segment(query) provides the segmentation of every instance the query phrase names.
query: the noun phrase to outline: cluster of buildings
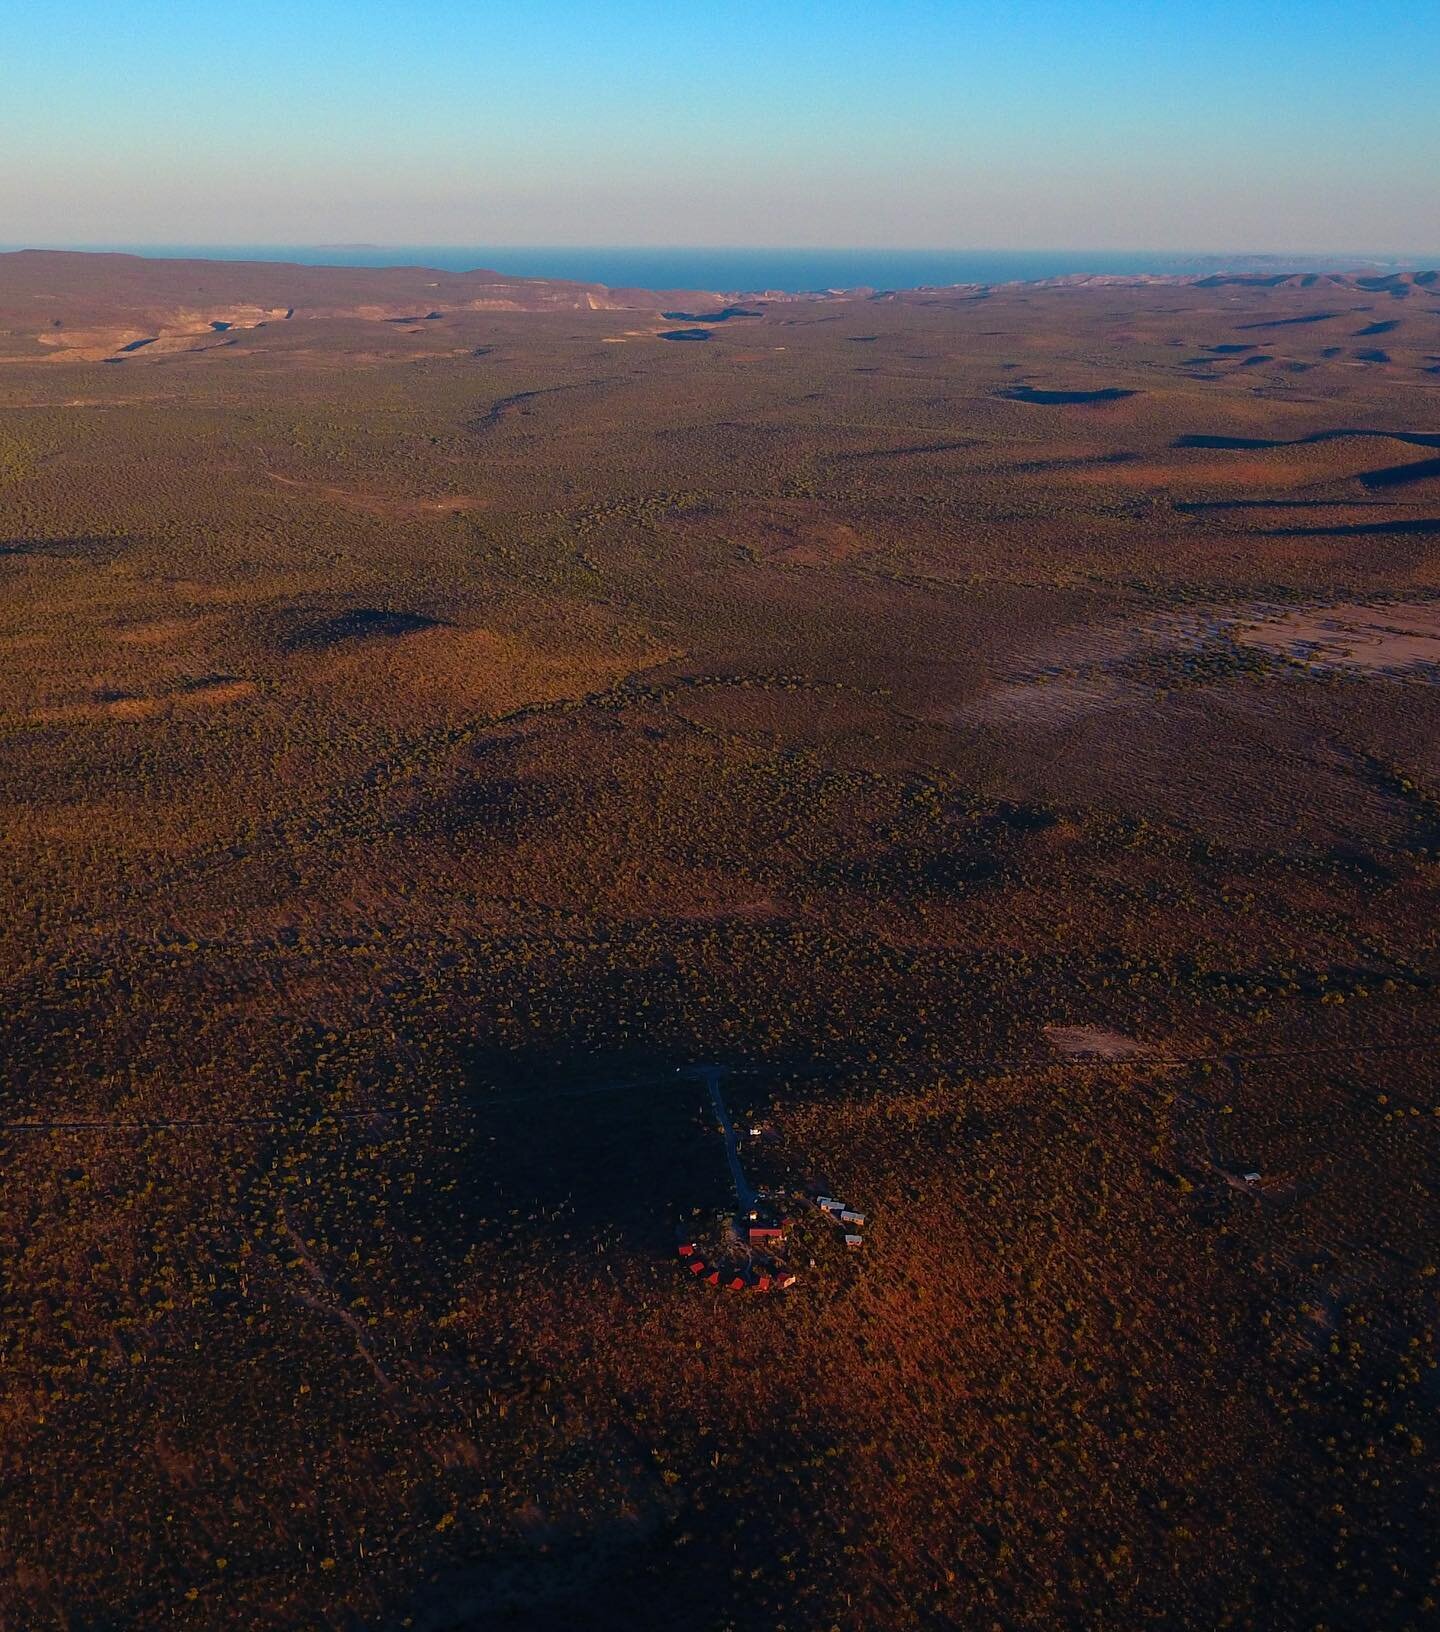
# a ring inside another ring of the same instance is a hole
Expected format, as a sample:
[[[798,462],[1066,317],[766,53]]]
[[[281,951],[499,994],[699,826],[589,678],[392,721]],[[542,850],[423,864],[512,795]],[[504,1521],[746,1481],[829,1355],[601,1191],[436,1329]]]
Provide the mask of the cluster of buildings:
[[[731,1290],[781,1291],[793,1285],[798,1276],[768,1254],[782,1252],[794,1220],[785,1209],[785,1198],[774,1192],[757,1191],[746,1178],[740,1155],[741,1136],[733,1124],[720,1087],[721,1067],[710,1066],[694,1068],[709,1088],[717,1128],[724,1137],[726,1155],[739,1207],[729,1232],[739,1264],[718,1265],[708,1260],[693,1240],[679,1244],[678,1253],[691,1275],[707,1284]],[[853,1253],[862,1249],[865,1215],[832,1196],[817,1194],[811,1198],[818,1209],[842,1231],[846,1248]],[[761,1125],[747,1128],[750,1142],[772,1138]]]
[[[859,1251],[863,1244],[863,1238],[859,1232],[865,1223],[865,1214],[849,1208],[843,1201],[824,1195],[817,1195],[814,1199],[819,1210],[843,1230],[845,1244],[848,1250]]]
[[[681,1243],[676,1251],[690,1273],[705,1284],[735,1291],[752,1290],[763,1292],[785,1290],[794,1285],[798,1275],[769,1257],[756,1256],[736,1264],[718,1264],[709,1260],[694,1241]],[[794,1219],[773,1204],[773,1198],[758,1198],[735,1223],[735,1234],[742,1236],[745,1245],[762,1253],[783,1248]],[[862,1249],[865,1215],[836,1198],[817,1194],[812,1198],[818,1210],[841,1230],[846,1248],[853,1253]]]
[[[748,1215],[743,1222],[746,1239],[750,1246],[768,1247],[783,1245],[788,1231],[793,1221],[788,1215],[784,1215],[758,1201],[748,1211]]]
[[[795,1284],[797,1278],[794,1273],[779,1266],[770,1266],[754,1263],[724,1267],[708,1264],[695,1244],[686,1242],[676,1249],[690,1273],[704,1283],[734,1291],[753,1290],[761,1292],[784,1290]]]

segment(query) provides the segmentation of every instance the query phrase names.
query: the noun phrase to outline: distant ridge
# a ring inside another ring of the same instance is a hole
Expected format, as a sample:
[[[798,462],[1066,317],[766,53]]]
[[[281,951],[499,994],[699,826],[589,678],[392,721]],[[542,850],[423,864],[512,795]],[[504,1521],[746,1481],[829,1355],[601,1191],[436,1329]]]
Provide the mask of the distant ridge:
[[[1270,275],[1239,273],[1233,274],[1215,274],[1194,280],[1195,286],[1208,288],[1232,285],[1273,288],[1279,287],[1310,288],[1326,285],[1360,289],[1370,292],[1408,291],[1415,288],[1432,289],[1440,285],[1440,271],[1425,270],[1375,274],[1296,272]]]
[[[234,344],[239,332],[275,323],[325,319],[398,324],[437,321],[452,313],[491,311],[498,313],[630,312],[659,324],[666,313],[684,313],[692,322],[717,325],[732,316],[759,316],[756,306],[860,300],[933,304],[986,298],[991,291],[1018,287],[1063,291],[1157,286],[1268,291],[1349,291],[1398,299],[1440,299],[1438,270],[1217,272],[1203,274],[1105,273],[882,290],[870,286],[798,294],[774,290],[650,289],[546,278],[522,278],[482,269],[459,272],[423,267],[330,266],[271,261],[171,260],[114,252],[23,250],[0,254],[0,331],[30,347],[34,360],[102,361],[143,354],[146,358]],[[1286,323],[1321,322],[1332,313],[1321,312],[1283,318]]]

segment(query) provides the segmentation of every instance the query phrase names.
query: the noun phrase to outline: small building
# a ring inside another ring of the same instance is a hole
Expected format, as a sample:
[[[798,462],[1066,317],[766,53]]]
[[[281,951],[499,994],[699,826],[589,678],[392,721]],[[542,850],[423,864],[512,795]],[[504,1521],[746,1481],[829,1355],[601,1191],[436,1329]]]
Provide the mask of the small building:
[[[839,1215],[842,1222],[860,1228],[865,1222],[865,1214],[853,1210],[843,1209]]]
[[[750,1244],[755,1245],[785,1241],[785,1228],[779,1223],[753,1222],[748,1227],[747,1237]]]
[[[852,1251],[857,1251],[861,1249],[863,1243],[863,1239],[859,1234],[851,1233],[847,1233],[844,1238],[845,1246]]]

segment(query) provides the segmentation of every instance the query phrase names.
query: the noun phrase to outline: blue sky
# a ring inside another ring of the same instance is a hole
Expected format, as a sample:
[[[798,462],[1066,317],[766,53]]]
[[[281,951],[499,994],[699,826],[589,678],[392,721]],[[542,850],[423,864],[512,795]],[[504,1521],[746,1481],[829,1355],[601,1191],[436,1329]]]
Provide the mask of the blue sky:
[[[615,0],[404,5],[375,0],[206,1],[0,0],[0,239],[10,242],[740,244],[1424,251],[1440,249],[1440,124],[1430,111],[1440,78],[1440,7],[1430,0],[1384,9],[1332,0],[917,0],[731,6]]]

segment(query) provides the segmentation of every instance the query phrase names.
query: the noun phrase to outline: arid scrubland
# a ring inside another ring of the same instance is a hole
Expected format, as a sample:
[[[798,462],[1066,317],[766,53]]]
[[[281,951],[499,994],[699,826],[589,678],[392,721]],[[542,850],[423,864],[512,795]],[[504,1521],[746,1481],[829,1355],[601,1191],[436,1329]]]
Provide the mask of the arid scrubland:
[[[4,1131],[0,1135],[0,1626],[21,1628],[470,1626],[1423,1628],[1436,1616],[1440,762],[1440,283],[1432,279],[1158,282],[765,302],[713,323],[722,301],[449,283],[442,274],[206,272],[0,256],[0,956]],[[797,1288],[772,1299],[712,1293],[676,1271],[676,1233],[727,1204],[725,1165],[702,1097],[677,1065],[723,1063],[738,1105],[774,1128],[788,1163],[862,1201],[874,1219],[860,1260],[816,1231]],[[710,338],[674,344],[673,306]]]

